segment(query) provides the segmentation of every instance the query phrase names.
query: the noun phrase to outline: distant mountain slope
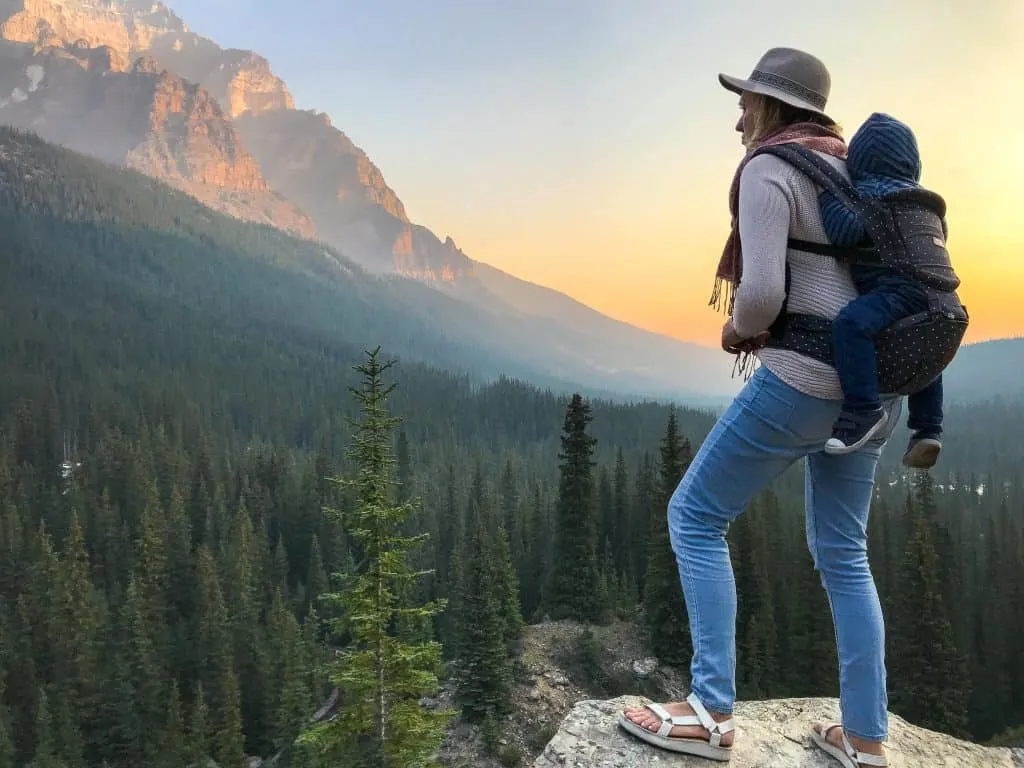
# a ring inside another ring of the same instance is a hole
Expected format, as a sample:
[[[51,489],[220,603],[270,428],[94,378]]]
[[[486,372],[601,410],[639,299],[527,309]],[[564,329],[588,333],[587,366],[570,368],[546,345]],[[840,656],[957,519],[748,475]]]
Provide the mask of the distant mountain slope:
[[[560,292],[525,281],[489,265],[477,262],[473,273],[486,292],[501,297],[503,302],[524,315],[542,334],[545,327],[557,329],[576,356],[610,372],[614,369],[620,374],[642,375],[658,381],[686,383],[686,388],[698,392],[711,392],[727,395],[738,391],[742,384],[740,379],[729,379],[734,360],[718,349],[680,341],[664,335],[656,334],[608,317]]]
[[[450,324],[443,332],[454,343],[487,344],[498,360],[531,359],[531,369],[542,375],[635,395],[717,397],[736,391],[727,359],[715,350],[681,342],[614,321],[559,293],[529,284],[474,261],[449,237],[439,238],[429,228],[409,220],[403,203],[374,162],[321,112],[296,110],[289,90],[264,58],[250,51],[224,48],[190,30],[187,24],[162,3],[139,0],[0,0],[0,122],[34,131],[47,139],[110,162],[125,165],[171,184],[222,212],[321,240],[375,274],[408,276],[459,301],[445,304]],[[483,328],[489,329],[486,342],[479,341]]]
[[[1024,338],[1013,338],[969,344],[961,348],[944,377],[944,393],[948,401],[965,403],[986,400],[996,397],[1011,399],[1024,399]]]
[[[515,347],[505,317],[483,311],[410,279],[373,276],[335,251],[268,227],[246,223],[215,212],[176,190],[134,172],[117,169],[9,129],[0,129],[0,224],[3,301],[7,340],[20,346],[26,317],[38,317],[45,306],[51,314],[37,330],[91,326],[90,343],[99,343],[114,332],[120,340],[111,365],[134,365],[125,349],[137,348],[166,358],[186,353],[191,344],[207,343],[188,335],[242,334],[256,344],[283,344],[330,353],[338,345],[346,349],[382,344],[391,354],[490,379],[504,373],[562,390],[577,388],[590,393],[656,390],[658,383],[632,372],[585,371],[570,354],[558,360],[545,337],[529,347]],[[177,320],[146,333],[148,316],[170,313]],[[125,328],[120,312],[141,316],[129,336],[104,328]],[[664,396],[687,397],[686,380]],[[109,372],[81,371],[82,376],[106,376]],[[62,350],[61,356],[77,357],[73,347]]]

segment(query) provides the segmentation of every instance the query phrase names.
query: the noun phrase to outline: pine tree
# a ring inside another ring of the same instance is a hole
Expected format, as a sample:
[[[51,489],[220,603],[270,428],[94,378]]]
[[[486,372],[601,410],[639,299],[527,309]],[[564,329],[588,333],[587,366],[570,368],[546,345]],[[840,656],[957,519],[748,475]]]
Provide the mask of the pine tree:
[[[185,753],[186,757],[185,765],[200,765],[211,755],[211,731],[209,721],[210,714],[201,682],[196,685],[187,731],[186,749]]]
[[[508,712],[512,683],[512,667],[506,640],[507,624],[501,588],[495,583],[498,549],[495,532],[487,510],[471,494],[471,506],[460,566],[462,578],[458,591],[459,597],[456,621],[459,641],[456,669],[457,699],[464,715],[470,722],[479,723],[498,718]]]
[[[319,725],[303,734],[302,741],[314,743],[322,751],[352,767],[413,768],[435,764],[432,756],[442,740],[451,712],[423,709],[420,698],[438,691],[436,671],[440,661],[440,646],[433,642],[413,644],[388,634],[397,614],[431,616],[444,608],[441,601],[420,606],[400,605],[396,598],[402,585],[421,575],[409,569],[407,558],[410,550],[422,541],[422,536],[401,536],[399,531],[412,510],[412,504],[393,504],[391,436],[399,420],[389,414],[385,403],[395,385],[385,386],[381,377],[394,363],[379,361],[379,349],[374,349],[356,369],[363,376],[361,388],[352,390],[362,410],[350,454],[357,466],[358,478],[350,483],[358,492],[351,531],[362,547],[363,561],[355,578],[348,579],[347,589],[329,597],[347,610],[343,620],[352,636],[351,645],[340,652],[332,667],[332,682],[345,692],[335,721]]]
[[[177,680],[171,680],[166,703],[166,720],[160,740],[160,753],[154,761],[155,768],[177,768],[185,764],[186,750],[186,736],[179,688]]]
[[[656,496],[657,500],[649,520],[650,532],[643,604],[652,651],[665,663],[676,666],[688,665],[692,651],[687,610],[680,582],[676,557],[671,545],[667,520],[667,510],[669,501],[692,458],[692,449],[679,433],[677,419],[674,409],[670,411],[666,432],[660,450],[660,471]]]
[[[192,555],[192,533],[183,495],[179,487],[175,486],[171,491],[167,511],[167,519],[165,524],[166,546],[166,581],[167,585],[166,602],[168,606],[168,620],[174,623],[190,615],[192,604],[194,563]]]
[[[513,564],[517,569],[521,567],[523,556],[523,537],[515,472],[511,460],[507,459],[505,463],[501,478],[500,498],[501,502],[501,511],[499,519],[506,532]]]
[[[609,533],[612,544],[613,557],[615,568],[622,573],[629,570],[629,540],[628,531],[630,510],[629,485],[628,471],[623,450],[621,446],[617,450],[613,484],[613,507],[612,520]]]
[[[12,721],[9,713],[9,709],[3,701],[2,691],[0,691],[0,768],[16,768],[17,764],[16,759],[16,751],[12,731]]]
[[[492,560],[494,571],[492,587],[499,600],[504,626],[503,636],[508,653],[514,655],[518,652],[523,629],[523,622],[518,582],[513,564],[507,533],[503,527],[499,526],[495,533],[494,551]]]
[[[122,651],[123,657],[127,663],[133,683],[133,700],[139,724],[143,752],[149,762],[161,753],[162,745],[157,737],[165,724],[166,704],[164,698],[165,684],[154,639],[146,619],[146,598],[137,579],[133,576],[129,584],[120,619]]]
[[[308,573],[306,579],[306,597],[305,612],[315,608],[319,608],[318,602],[321,596],[328,591],[329,580],[325,571],[319,538],[315,533],[311,541]]]
[[[914,724],[958,736],[965,736],[967,698],[969,694],[965,661],[957,647],[942,594],[942,580],[928,515],[919,499],[911,502],[907,511],[912,527],[900,576],[896,618],[892,632],[893,642],[891,710]],[[923,501],[928,504],[930,497],[926,495]]]
[[[271,696],[269,702],[271,717],[270,739],[274,749],[281,749],[294,741],[313,706],[313,699],[309,678],[311,664],[300,627],[289,609],[279,589],[274,598],[268,620],[268,650],[272,660],[273,674],[270,685]]]
[[[777,680],[776,649],[777,634],[773,596],[765,554],[774,550],[769,544],[770,526],[765,519],[767,502],[763,493],[754,500],[749,509],[736,521],[731,532],[731,548],[738,599],[737,666],[738,690],[741,697],[756,699],[768,698],[775,693]]]
[[[536,613],[541,597],[541,593],[548,567],[547,548],[550,540],[540,484],[535,481],[532,485],[532,499],[528,507],[527,518],[524,528],[525,541],[523,561],[519,571],[520,597],[523,616],[532,616]]]
[[[460,532],[460,516],[457,504],[458,491],[456,483],[456,475],[454,465],[450,462],[447,467],[444,500],[439,522],[439,539],[435,547],[436,564],[438,579],[442,590],[446,590],[451,581],[448,569],[452,559],[452,553]]]
[[[98,597],[92,583],[89,559],[85,546],[84,533],[76,510],[72,510],[69,530],[60,559],[60,630],[56,639],[58,646],[54,677],[61,685],[61,702],[72,715],[73,724],[64,723],[62,727],[78,729],[77,719],[85,712],[89,712],[99,693],[100,679],[97,671],[101,654],[97,605]],[[94,734],[83,733],[82,737],[87,739]]]
[[[587,433],[587,426],[592,419],[591,410],[579,394],[574,394],[565,415],[560,455],[560,477],[556,516],[554,554],[551,572],[543,600],[544,610],[553,619],[571,619],[586,622],[602,622],[607,617],[607,599],[603,592],[597,558],[597,515],[593,474],[596,439]]]
[[[611,549],[615,534],[614,505],[614,498],[611,477],[606,467],[602,465],[598,471],[597,486],[597,506],[598,556],[599,562],[605,563],[612,554]]]
[[[28,768],[69,768],[68,764],[61,757],[56,743],[51,714],[53,708],[50,703],[50,699],[45,690],[40,690],[38,710],[36,725],[36,750],[33,760],[29,763]]]
[[[254,528],[243,497],[238,502],[231,523],[230,535],[225,547],[222,586],[229,619],[229,626],[234,652],[233,668],[239,687],[243,732],[249,736],[247,743],[248,751],[259,753],[265,745],[266,735],[269,729],[265,709],[265,684],[267,675],[263,667],[266,662],[259,625],[260,582]]]
[[[198,591],[197,600],[196,633],[201,680],[209,711],[207,723],[211,755],[222,768],[236,768],[242,764],[244,756],[240,694],[238,681],[234,667],[234,656],[228,614],[213,557],[205,545],[200,545],[197,555],[197,577]]]
[[[404,429],[399,429],[396,451],[396,460],[397,464],[396,475],[396,500],[400,503],[407,503],[413,497],[413,489],[412,485],[413,477],[410,449],[408,438]]]
[[[656,507],[656,484],[654,464],[649,452],[645,452],[636,477],[635,495],[631,509],[629,531],[629,546],[630,570],[637,584],[638,594],[643,595],[646,591],[646,573],[649,557],[649,540],[652,527],[652,515],[658,514]]]
[[[101,750],[103,761],[117,768],[141,765],[144,761],[142,724],[138,713],[136,693],[130,664],[121,651],[117,651],[111,661],[110,675],[107,679],[104,700],[103,720],[106,726]]]

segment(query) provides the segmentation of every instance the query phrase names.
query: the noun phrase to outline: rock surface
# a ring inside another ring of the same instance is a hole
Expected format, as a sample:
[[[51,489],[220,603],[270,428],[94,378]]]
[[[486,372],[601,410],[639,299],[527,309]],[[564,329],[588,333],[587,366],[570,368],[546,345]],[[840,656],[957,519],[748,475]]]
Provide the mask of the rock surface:
[[[563,720],[557,733],[534,763],[535,768],[710,768],[715,765],[728,765],[732,768],[837,768],[838,762],[814,746],[807,734],[815,721],[836,721],[839,702],[835,699],[789,699],[739,703],[736,710],[737,732],[735,751],[729,764],[671,753],[643,742],[617,726],[618,715],[625,707],[642,705],[649,700],[633,696],[625,696],[604,701],[586,700],[578,702]],[[985,747],[913,726],[897,716],[890,714],[890,733],[887,745],[890,768],[1021,768],[1024,764],[1024,750]]]

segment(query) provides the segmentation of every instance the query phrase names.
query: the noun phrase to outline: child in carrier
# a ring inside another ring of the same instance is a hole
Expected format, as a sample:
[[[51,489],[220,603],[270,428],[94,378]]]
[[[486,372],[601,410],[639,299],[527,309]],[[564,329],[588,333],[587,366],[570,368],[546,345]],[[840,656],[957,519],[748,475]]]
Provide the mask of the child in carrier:
[[[851,275],[861,296],[848,304],[833,321],[833,341],[836,367],[844,395],[843,409],[825,446],[826,454],[849,453],[862,447],[888,419],[879,397],[874,339],[877,334],[897,320],[928,309],[928,299],[925,288],[911,277],[893,272],[882,265],[851,264]],[[919,187],[921,163],[915,136],[907,125],[883,113],[873,113],[851,138],[848,149],[847,168],[856,189],[864,196],[875,198],[903,189]],[[908,467],[927,468],[934,464],[941,449],[942,401],[942,380],[940,376],[924,389],[908,397],[908,426],[913,432],[902,462]],[[823,191],[819,199],[824,229],[831,243],[843,247],[856,247],[867,238],[866,230],[853,212],[831,193]],[[943,220],[943,234],[948,232]]]

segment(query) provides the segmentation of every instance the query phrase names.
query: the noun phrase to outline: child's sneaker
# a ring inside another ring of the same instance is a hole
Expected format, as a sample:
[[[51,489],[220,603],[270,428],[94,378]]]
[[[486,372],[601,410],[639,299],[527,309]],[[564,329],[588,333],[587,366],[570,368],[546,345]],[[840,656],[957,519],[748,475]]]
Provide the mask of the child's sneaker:
[[[909,468],[922,469],[928,469],[934,466],[941,451],[942,444],[938,434],[924,431],[916,431],[911,437],[902,461],[903,465]]]
[[[843,410],[833,427],[832,436],[825,444],[825,453],[832,455],[838,455],[850,453],[858,450],[873,437],[886,422],[887,412],[882,406],[875,410],[863,413],[854,412]]]

